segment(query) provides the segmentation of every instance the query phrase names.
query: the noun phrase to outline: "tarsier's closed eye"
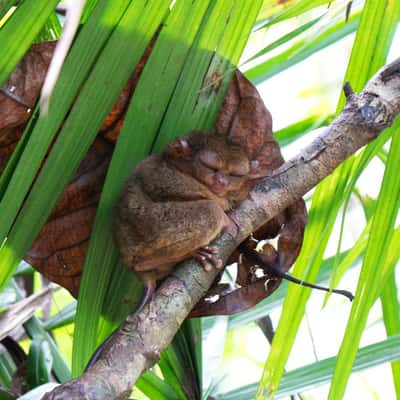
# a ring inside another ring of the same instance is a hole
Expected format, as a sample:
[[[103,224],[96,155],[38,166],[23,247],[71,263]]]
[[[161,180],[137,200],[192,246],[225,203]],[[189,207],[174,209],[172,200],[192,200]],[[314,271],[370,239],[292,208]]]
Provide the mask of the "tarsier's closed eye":
[[[242,178],[248,175],[250,170],[250,166],[249,162],[247,158],[245,159],[243,158],[242,160],[233,162],[231,163],[230,168],[229,175],[233,177],[240,178]]]
[[[241,178],[247,175],[246,174],[246,173],[239,172],[235,171],[232,171],[228,174],[231,176],[237,178]]]
[[[216,152],[208,150],[204,150],[199,153],[199,159],[202,164],[206,167],[214,171],[218,171],[222,170],[224,165],[222,161]]]

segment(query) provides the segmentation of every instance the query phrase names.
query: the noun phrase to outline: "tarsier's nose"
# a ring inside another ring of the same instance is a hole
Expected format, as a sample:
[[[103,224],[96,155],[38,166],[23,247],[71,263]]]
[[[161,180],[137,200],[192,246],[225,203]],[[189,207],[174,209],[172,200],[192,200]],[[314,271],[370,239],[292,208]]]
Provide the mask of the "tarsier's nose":
[[[228,180],[227,176],[221,173],[215,173],[214,176],[214,183],[217,187],[222,189],[226,187],[228,184],[229,183]]]

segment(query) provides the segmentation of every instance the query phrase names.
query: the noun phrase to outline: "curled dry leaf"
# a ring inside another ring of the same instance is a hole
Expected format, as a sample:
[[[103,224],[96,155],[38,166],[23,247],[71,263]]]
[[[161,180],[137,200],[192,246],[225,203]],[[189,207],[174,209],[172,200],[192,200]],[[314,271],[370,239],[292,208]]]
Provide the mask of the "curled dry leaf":
[[[77,297],[82,270],[97,206],[110,159],[131,97],[152,48],[152,42],[146,51],[100,130],[95,140],[63,194],[25,259],[50,280],[59,283]],[[217,134],[228,135],[233,142],[245,147],[252,159],[256,161],[252,172],[256,178],[270,173],[284,162],[278,144],[272,134],[272,119],[256,89],[240,72],[236,71],[225,97],[215,128]],[[56,42],[46,42],[33,46],[4,85],[5,92],[0,92],[0,171],[2,170],[19,139],[30,114],[29,109],[36,103]],[[247,309],[265,298],[279,286],[281,280],[269,275],[253,265],[237,250],[231,257],[231,262],[238,262],[237,288],[216,284],[210,293],[219,299],[213,303],[202,299],[190,316],[229,314]],[[271,244],[265,243],[263,252],[272,260],[278,260],[281,269],[287,271],[296,259],[301,246],[306,218],[305,204],[301,199],[255,232],[254,237],[257,242],[279,237],[277,251]],[[254,246],[253,239],[247,239],[243,246]],[[25,105],[14,100],[10,94],[15,94]]]
[[[150,51],[146,51],[140,62],[104,123],[99,133],[79,167],[75,175],[56,205],[47,223],[25,257],[26,261],[32,265],[50,280],[55,282],[66,288],[76,297],[78,293],[80,278],[98,203],[107,170],[129,101]],[[3,87],[5,91],[0,93],[0,172],[4,167],[22,134],[23,129],[30,116],[30,109],[5,94],[10,93],[33,107],[38,98],[43,81],[55,47],[56,42],[45,42],[33,46],[17,67]]]
[[[282,278],[276,276],[271,270],[255,263],[246,257],[246,252],[259,247],[265,261],[270,265],[277,266],[283,272],[287,272],[296,260],[301,248],[305,226],[307,219],[307,213],[304,201],[299,200],[288,208],[280,215],[263,226],[242,244],[230,258],[230,262],[237,262],[237,272],[236,285],[228,290],[225,286],[223,291],[218,291],[218,283],[216,288],[211,288],[215,296],[205,296],[192,311],[190,317],[218,315],[230,315],[251,308],[270,295],[279,287]],[[277,250],[266,240],[279,236]],[[282,221],[279,230],[277,225],[278,221]]]

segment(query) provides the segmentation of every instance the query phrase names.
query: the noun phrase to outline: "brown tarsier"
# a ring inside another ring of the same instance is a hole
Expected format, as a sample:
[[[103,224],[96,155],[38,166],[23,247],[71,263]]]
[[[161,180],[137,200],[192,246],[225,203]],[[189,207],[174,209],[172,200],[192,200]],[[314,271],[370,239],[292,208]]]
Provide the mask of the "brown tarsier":
[[[114,237],[124,263],[138,274],[147,289],[141,305],[144,304],[156,286],[156,282],[170,273],[178,262],[193,257],[200,261],[206,270],[223,267],[214,256],[214,249],[208,244],[224,230],[234,234],[237,229],[226,213],[243,201],[259,178],[268,175],[283,162],[279,147],[272,134],[272,118],[254,87],[238,70],[227,92],[222,110],[216,123],[214,132],[192,131],[170,143],[162,153],[151,156],[140,163],[129,178],[116,208],[114,222]],[[301,216],[299,226],[290,239],[295,244],[289,251],[293,254],[282,258],[285,252],[284,245],[281,258],[292,261],[282,266],[286,272],[297,256],[301,245],[304,226],[306,221],[304,204],[302,199],[296,209],[297,214]],[[230,298],[236,305],[230,309],[243,310],[253,305],[251,298],[255,295],[249,291],[244,298],[242,293],[230,294]],[[290,222],[283,215],[274,219],[269,225],[274,231],[271,237],[277,236],[284,224]],[[192,315],[211,315],[218,306],[207,303],[199,314],[196,310]],[[233,313],[224,306],[226,311],[219,309],[217,313]],[[228,295],[224,285],[222,291],[218,295]],[[282,231],[289,231],[290,224]],[[238,302],[234,296],[242,297]]]
[[[208,271],[212,265],[222,269],[222,263],[213,256],[214,249],[207,245],[225,229],[235,234],[236,227],[225,212],[234,207],[246,197],[256,174],[258,162],[251,160],[242,147],[233,143],[225,136],[199,131],[193,131],[171,143],[162,153],[151,156],[140,163],[129,178],[116,208],[114,223],[114,234],[117,246],[125,264],[139,275],[149,292],[155,288],[155,283],[170,273],[178,262],[191,257],[198,259]]]

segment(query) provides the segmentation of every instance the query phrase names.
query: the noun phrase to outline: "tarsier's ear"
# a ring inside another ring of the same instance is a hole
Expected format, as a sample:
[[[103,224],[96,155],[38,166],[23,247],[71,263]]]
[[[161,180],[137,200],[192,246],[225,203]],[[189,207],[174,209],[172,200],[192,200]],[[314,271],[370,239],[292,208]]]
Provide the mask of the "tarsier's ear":
[[[192,150],[190,145],[188,141],[184,138],[180,138],[178,137],[171,143],[166,147],[166,153],[172,157],[181,158],[188,158],[191,156]]]

